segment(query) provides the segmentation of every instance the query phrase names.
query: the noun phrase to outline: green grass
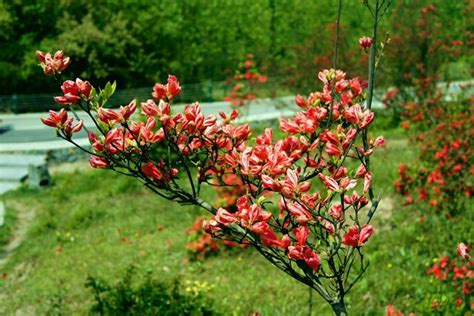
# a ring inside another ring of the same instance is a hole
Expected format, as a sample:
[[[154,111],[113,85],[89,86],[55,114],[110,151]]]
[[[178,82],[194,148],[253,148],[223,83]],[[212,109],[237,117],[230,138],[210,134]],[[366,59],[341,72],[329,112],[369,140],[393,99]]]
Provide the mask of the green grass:
[[[264,315],[307,315],[308,290],[272,266],[251,249],[222,252],[203,261],[188,261],[185,249],[187,237],[185,230],[202,211],[190,206],[183,207],[161,199],[145,189],[136,181],[107,171],[92,170],[84,172],[64,173],[54,176],[54,186],[41,192],[23,188],[6,195],[6,201],[12,201],[11,205],[34,208],[36,215],[27,239],[0,271],[9,274],[5,280],[0,280],[0,301],[0,314],[10,315],[19,310],[28,314],[45,314],[60,302],[69,314],[86,314],[92,303],[92,294],[83,286],[88,275],[98,276],[111,282],[120,278],[132,263],[140,272],[151,272],[157,279],[170,280],[179,275],[183,281],[206,281],[214,286],[207,294],[215,303],[217,309],[226,315],[239,315],[258,310]],[[402,141],[394,141],[391,145],[375,154],[373,160],[376,186],[385,198],[392,200],[393,208],[381,207],[375,219],[376,233],[368,244],[366,252],[371,263],[369,271],[346,300],[351,315],[381,315],[388,304],[393,304],[407,312],[414,311],[420,313],[429,310],[430,299],[436,291],[425,273],[428,264],[448,249],[455,249],[457,239],[468,238],[470,224],[461,218],[450,221],[429,215],[425,223],[418,222],[420,212],[415,208],[402,208],[402,201],[394,197],[391,184],[396,177],[398,163],[412,161],[417,154]],[[316,297],[313,304],[313,315],[331,315],[325,302]],[[388,143],[401,138],[399,132],[389,132]],[[203,199],[214,199],[212,189],[204,192]],[[446,233],[449,226],[455,236]]]
[[[14,228],[17,221],[17,218],[16,213],[14,209],[4,202],[5,208],[5,213],[4,224],[0,229],[0,247],[4,246],[10,239],[12,237],[12,233]]]

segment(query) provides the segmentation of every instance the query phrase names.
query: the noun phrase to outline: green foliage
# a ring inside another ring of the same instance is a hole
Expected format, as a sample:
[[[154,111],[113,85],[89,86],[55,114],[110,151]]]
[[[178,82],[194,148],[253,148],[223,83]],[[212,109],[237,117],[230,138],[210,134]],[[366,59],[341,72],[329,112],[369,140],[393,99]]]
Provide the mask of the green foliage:
[[[394,129],[398,127],[399,126],[399,122],[398,121],[394,119],[393,108],[388,108],[390,109],[383,108],[385,109],[373,109],[373,111],[376,117],[373,128],[376,131],[380,131],[380,132]]]
[[[136,285],[133,284],[134,270],[133,265],[127,269],[122,279],[116,283],[112,285],[100,278],[88,277],[86,285],[93,293],[95,304],[91,307],[90,314],[111,315],[167,315],[171,316],[178,315],[217,315],[202,293],[188,293],[183,291],[183,287],[177,279],[170,282],[164,282],[154,279],[150,273],[146,274],[143,281]]]
[[[67,298],[67,294],[65,290],[61,285],[62,284],[58,284],[56,292],[50,297],[47,299],[46,304],[46,310],[45,314],[49,316],[59,316],[68,315],[69,309],[68,311]]]
[[[0,74],[1,94],[42,92],[53,91],[54,83],[46,87],[34,56],[36,49],[52,51],[62,48],[73,61],[68,74],[89,79],[98,87],[115,78],[120,88],[143,87],[165,78],[170,73],[176,74],[184,84],[225,80],[246,53],[254,53],[257,63],[264,66],[263,72],[271,77],[280,77],[297,92],[305,93],[314,88],[316,71],[326,67],[332,67],[334,24],[337,7],[334,0],[311,1],[307,0],[227,1],[218,0],[158,1],[129,0],[125,1],[106,0],[97,5],[90,1],[50,0],[38,1],[15,0],[0,3]],[[393,2],[393,8],[383,22],[381,34],[389,30],[394,38],[403,38],[409,28],[415,25],[420,9],[430,3],[435,3],[443,32],[453,34],[454,38],[467,39],[467,19],[468,1],[424,0],[420,1],[401,0]],[[358,38],[370,32],[370,15],[360,1],[344,1],[341,23],[340,52],[340,67],[354,75],[365,75],[366,63],[358,46]],[[416,66],[399,56],[418,54],[420,48],[408,38],[403,46],[397,43],[386,48],[386,57],[380,66],[379,78],[390,84],[402,78],[404,73]],[[439,67],[445,67],[449,78],[470,77],[468,73],[457,71],[460,67],[450,63]],[[472,64],[472,58],[466,56],[459,59],[464,64]]]
[[[394,4],[390,14],[391,18],[388,27],[391,34],[391,41],[386,51],[383,61],[384,65],[383,72],[391,80],[388,82],[398,87],[411,84],[411,78],[437,76],[441,80],[458,80],[464,78],[472,78],[472,74],[468,74],[474,63],[470,46],[470,24],[469,17],[472,12],[472,5],[470,6],[468,1],[445,1],[433,0],[429,1],[397,0]],[[459,69],[461,64],[468,64],[471,66]]]
[[[110,82],[107,82],[104,89],[102,90],[100,90],[98,100],[98,106],[100,106],[101,107],[105,105],[109,99],[114,93],[116,89],[116,81],[114,81],[113,84],[110,84]],[[91,91],[91,95],[93,95],[94,91]]]

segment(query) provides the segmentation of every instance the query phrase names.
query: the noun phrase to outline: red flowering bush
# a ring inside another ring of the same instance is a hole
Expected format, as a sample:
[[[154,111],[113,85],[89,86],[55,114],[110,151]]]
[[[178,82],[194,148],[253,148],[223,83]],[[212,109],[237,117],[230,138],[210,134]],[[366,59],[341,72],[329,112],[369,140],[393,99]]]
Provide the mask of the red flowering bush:
[[[195,221],[193,225],[186,230],[189,236],[189,241],[186,246],[191,255],[191,259],[203,259],[209,255],[214,254],[218,252],[224,248],[233,248],[237,247],[244,248],[249,245],[243,242],[239,244],[235,242],[227,240],[221,240],[215,239],[209,234],[205,232],[203,225],[205,218],[204,216],[199,216]]]
[[[409,4],[401,1],[394,5],[394,16],[404,16],[404,19],[393,19],[391,27],[391,42],[385,54],[393,67],[388,69],[390,77],[398,88],[402,89],[405,99],[409,99],[411,94],[422,96],[433,92],[435,84],[440,78],[441,70],[449,63],[469,54],[470,46],[472,42],[472,34],[460,20],[454,23],[447,11],[442,13],[443,8],[439,8],[433,3],[414,2]],[[456,5],[463,8],[460,12],[464,11],[467,20],[472,20],[472,7],[460,0]],[[412,15],[406,16],[407,7],[414,11]],[[416,90],[404,89],[415,84]]]
[[[467,100],[457,103],[448,103],[439,98],[434,102],[410,104],[404,107],[404,116],[410,119],[410,123],[406,122],[405,127],[414,133],[412,138],[420,149],[419,161],[406,165],[399,165],[399,177],[394,184],[398,193],[405,195],[407,203],[412,203],[415,197],[437,209],[447,211],[450,215],[462,212],[469,204],[473,194],[474,164],[474,155],[472,141],[474,134],[474,113],[472,107],[472,100]]]
[[[399,166],[399,177],[394,183],[396,191],[405,196],[407,204],[416,203],[417,207],[424,212],[440,213],[448,217],[449,221],[434,220],[442,225],[443,236],[450,238],[458,238],[464,232],[452,229],[452,217],[456,215],[456,220],[465,220],[458,215],[469,215],[469,209],[472,199],[474,172],[472,143],[474,116],[471,99],[464,96],[464,86],[458,95],[447,95],[446,88],[439,85],[443,66],[459,57],[468,45],[460,39],[469,41],[472,36],[453,31],[442,19],[434,5],[429,5],[420,9],[415,27],[406,23],[400,26],[399,36],[394,36],[387,57],[399,60],[403,76],[397,79],[397,87],[389,90],[383,100],[387,107],[394,110],[394,121],[401,121],[400,125],[406,130],[410,137],[412,144],[416,145],[419,151],[418,160]],[[426,295],[428,312],[441,315],[464,314],[469,311],[472,298],[464,295],[462,288],[469,290],[472,280],[472,264],[444,256],[428,269],[428,274],[432,275],[437,295],[432,296]],[[432,234],[438,233],[433,226]],[[409,46],[411,51],[404,52]],[[404,59],[399,59],[402,54]]]
[[[445,87],[438,87],[440,66],[459,57],[466,48],[466,44],[455,36],[463,35],[445,31],[443,27],[444,22],[433,3],[421,8],[414,30],[406,30],[406,38],[393,37],[393,42],[408,41],[417,49],[407,53],[406,64],[411,68],[404,68],[404,78],[400,79],[399,88],[389,89],[383,99],[387,107],[392,108],[397,119],[403,120],[400,124],[409,134],[420,150],[419,160],[413,163],[399,166],[399,177],[394,184],[397,192],[404,195],[408,204],[417,199],[440,211],[447,211],[449,215],[462,212],[470,202],[473,191],[474,168],[473,148],[472,143],[474,115],[472,104],[473,99],[465,97],[461,90],[460,95],[448,96],[444,91]],[[397,45],[394,49],[403,49],[404,45]],[[400,26],[403,30],[406,26]]]
[[[430,115],[436,115],[436,111],[429,113],[421,113],[417,109],[422,104],[439,104],[444,95],[437,87],[437,83],[441,80],[447,80],[447,78],[442,78],[442,74],[446,73],[445,67],[451,62],[459,60],[461,56],[469,56],[472,44],[472,36],[463,25],[453,25],[452,20],[444,18],[450,15],[440,11],[433,3],[420,7],[420,4],[412,3],[413,10],[417,9],[417,14],[412,15],[413,21],[394,19],[392,25],[393,35],[385,53],[393,67],[388,69],[388,74],[396,87],[389,89],[383,98],[386,107],[392,111],[393,118],[392,123],[399,124],[408,108],[411,113],[409,118],[405,117],[406,121],[402,122],[402,127],[408,127],[412,118],[417,123],[416,129],[419,129],[421,124],[430,124]],[[399,15],[408,8],[406,3],[400,2],[395,7],[394,15]],[[465,16],[471,16],[472,8],[465,4]],[[463,6],[461,1],[457,5]]]
[[[261,74],[255,63],[254,56],[251,54],[247,54],[244,62],[239,65],[239,68],[234,75],[228,80],[232,86],[232,91],[223,99],[228,102],[234,107],[241,107],[246,105],[250,101],[256,99],[256,89],[269,80],[265,75]]]
[[[153,98],[140,103],[141,117],[137,112],[139,102],[135,100],[117,110],[105,107],[116,86],[108,83],[104,89],[95,89],[87,80],[66,81],[62,88],[64,95],[54,100],[65,107],[60,113],[52,112],[44,122],[56,129],[57,135],[90,154],[91,167],[109,169],[137,179],[160,197],[182,204],[198,206],[212,214],[212,218],[203,224],[206,231],[216,238],[250,245],[275,266],[315,291],[330,304],[337,315],[347,315],[344,299],[367,269],[368,263],[364,258],[366,245],[374,231],[370,222],[379,204],[373,191],[370,158],[374,150],[384,144],[383,137],[371,138],[367,131],[375,118],[371,109],[377,53],[377,25],[390,3],[376,1],[373,9],[374,21],[368,83],[358,77],[348,78],[342,70],[331,69],[320,72],[318,77],[322,84],[322,90],[311,93],[308,97],[298,96],[295,103],[301,108],[293,117],[280,119],[280,129],[284,136],[276,140],[270,127],[252,139],[249,124],[236,124],[237,109],[228,114],[219,113],[220,119],[213,115],[204,116],[197,102],[186,106],[182,112],[172,113],[172,101],[181,91],[181,86],[176,77],[170,75],[166,84],[155,84],[152,94]],[[227,175],[235,175],[246,190],[237,199],[236,210],[215,207],[200,198],[202,186],[208,184],[225,183]],[[80,122],[73,125],[74,120],[63,113],[67,110],[73,112],[76,107],[84,111],[95,124],[95,131],[88,131],[92,150],[82,147],[74,141],[73,135],[85,127]],[[168,154],[157,157],[152,155],[155,146],[166,146]]]
[[[189,238],[190,240],[186,246],[187,249],[197,258],[202,258],[216,251],[220,248],[216,240],[213,239],[209,234],[205,233],[203,229],[202,224],[205,218],[203,216],[199,216],[195,221],[193,225],[185,231],[191,236]]]
[[[423,301],[418,303],[418,309],[423,315],[427,314],[442,315],[471,315],[474,305],[472,293],[473,288],[474,266],[469,253],[469,247],[463,243],[459,243],[457,249],[458,257],[441,256],[439,259],[433,260],[431,266],[427,263],[427,268],[424,273],[430,277],[428,289],[420,285],[419,290],[423,289]],[[401,316],[406,315],[401,310],[399,311],[392,305],[388,305],[386,309],[386,316]],[[407,315],[415,315],[413,312]]]
[[[439,289],[438,293],[443,293],[443,295],[433,299],[431,305],[432,310],[442,314],[465,314],[470,310],[474,309],[474,303],[472,294],[473,290],[474,266],[467,251],[467,246],[462,243],[458,245],[458,257],[451,259],[447,256],[442,257],[427,270],[427,274],[434,277],[436,285]]]
[[[386,316],[402,316],[404,315],[403,312],[399,311],[396,310],[395,306],[391,305],[388,305],[386,309]],[[409,313],[408,316],[415,316],[415,314],[413,313]]]
[[[73,88],[63,91],[68,102],[56,97],[55,101],[66,107],[59,113],[50,112],[50,117],[43,120],[56,129],[59,136],[74,144],[73,135],[84,126],[79,122],[71,128],[73,119],[67,117],[66,108],[72,111],[71,105],[76,105],[88,114],[96,124],[97,132],[89,131],[92,151],[79,147],[91,155],[90,162],[93,168],[107,168],[136,178],[161,197],[183,204],[196,204],[215,215],[203,225],[207,231],[215,237],[240,243],[249,243],[272,263],[298,280],[313,288],[338,310],[344,308],[342,299],[368,267],[361,250],[372,234],[374,229],[368,224],[378,204],[373,198],[369,158],[375,148],[383,143],[383,138],[372,139],[367,137],[367,129],[374,120],[374,114],[362,105],[366,83],[358,78],[348,79],[341,70],[325,70],[318,75],[324,86],[323,91],[310,94],[308,98],[298,97],[296,102],[302,109],[292,118],[280,120],[280,129],[287,134],[283,139],[274,141],[271,128],[256,137],[254,145],[250,142],[250,130],[248,124],[238,125],[231,124],[239,115],[235,110],[229,115],[220,112],[221,121],[212,115],[204,117],[198,103],[186,106],[183,113],[171,114],[172,99],[180,92],[180,85],[174,76],[170,76],[166,85],[156,84],[151,95],[158,101],[150,100],[140,103],[144,121],[132,119],[137,109],[136,99],[117,110],[103,107],[116,86],[108,85],[102,90],[80,88],[91,84],[79,80],[67,82]],[[239,177],[246,190],[237,200],[237,211],[215,208],[199,198],[201,186],[216,180],[224,184],[229,174]],[[163,143],[180,158],[174,161],[165,157],[154,161],[150,157],[151,147]],[[359,161],[359,168],[354,169],[349,161]],[[189,187],[182,185],[181,177],[189,182]]]
[[[210,254],[218,251],[223,247],[236,247],[234,246],[247,247],[246,243],[239,244],[228,240],[223,240],[220,242],[212,238],[211,235],[206,233],[203,227],[204,217],[202,216],[197,218],[192,226],[185,231],[189,234],[190,242],[185,246],[192,253],[195,258],[201,259]],[[233,174],[226,174],[221,179],[217,179],[214,188],[218,195],[214,205],[221,207],[233,213],[237,212],[237,198],[245,194],[246,190],[239,177]]]

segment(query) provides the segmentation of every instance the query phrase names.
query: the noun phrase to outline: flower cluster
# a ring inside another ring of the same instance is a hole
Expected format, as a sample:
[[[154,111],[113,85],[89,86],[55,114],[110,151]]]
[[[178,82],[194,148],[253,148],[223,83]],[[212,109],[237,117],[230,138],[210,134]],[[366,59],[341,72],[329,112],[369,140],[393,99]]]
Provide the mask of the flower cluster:
[[[67,68],[70,64],[70,58],[65,56],[62,51],[57,51],[53,56],[49,53],[45,53],[41,51],[36,51],[36,55],[37,59],[40,63],[40,65],[43,69],[45,75],[51,75],[59,73]]]
[[[68,80],[63,83],[61,87],[62,93],[63,91],[63,96],[58,96],[54,98],[55,102],[63,106],[76,104],[82,99],[88,100],[91,96],[91,93],[93,88],[91,84],[87,81],[83,81],[77,77],[76,81]]]
[[[405,195],[407,203],[411,203],[415,200],[413,196],[415,193],[419,200],[426,203],[439,210],[445,210],[450,214],[461,213],[472,197],[474,190],[472,179],[474,175],[474,152],[471,140],[474,133],[473,125],[474,121],[474,113],[470,105],[471,101],[466,101],[456,104],[445,104],[444,102],[432,103],[430,107],[422,111],[424,107],[418,104],[406,110],[405,114],[409,115],[411,108],[417,109],[415,116],[422,116],[429,115],[429,120],[433,123],[422,132],[426,119],[412,121],[415,132],[414,139],[420,150],[419,161],[409,164],[399,165],[399,178],[393,183],[398,193]]]
[[[357,78],[348,79],[342,71],[328,70],[320,73],[319,77],[324,85],[323,91],[310,94],[308,98],[297,96],[295,101],[303,110],[290,119],[280,119],[280,130],[290,135],[280,140],[274,141],[271,129],[266,129],[264,133],[256,138],[256,145],[231,152],[226,157],[227,167],[241,175],[245,183],[255,184],[255,188],[250,189],[247,196],[239,198],[237,204],[238,212],[232,213],[222,208],[217,211],[216,216],[205,224],[206,229],[211,233],[218,236],[225,235],[225,228],[238,225],[254,233],[264,246],[277,249],[286,253],[287,257],[300,265],[304,263],[317,272],[320,265],[320,256],[317,245],[323,244],[327,236],[332,236],[343,245],[356,248],[362,246],[371,236],[373,229],[371,225],[347,225],[346,219],[351,208],[357,215],[368,203],[367,195],[371,187],[372,173],[366,170],[365,157],[370,156],[375,146],[383,146],[383,137],[369,143],[368,147],[354,145],[356,136],[370,125],[374,117],[373,112],[364,109],[360,103],[363,99],[362,93],[366,83]],[[351,172],[348,167],[342,166],[347,157],[362,161],[357,170]],[[278,199],[277,216],[267,210],[266,203],[272,203],[272,196]],[[311,186],[318,185],[307,180],[320,178],[323,189],[319,192],[310,192]],[[331,122],[339,122],[332,131],[326,128]],[[359,183],[363,184],[360,195],[355,189]],[[332,203],[337,199],[340,203]],[[298,160],[303,164],[298,166]]]
[[[247,54],[246,59],[240,66],[240,68],[232,78],[228,79],[232,86],[232,91],[223,99],[228,102],[234,107],[240,107],[246,105],[250,101],[256,99],[256,88],[260,85],[266,83],[268,79],[265,75],[261,74],[255,63],[253,54]]]
[[[459,258],[450,259],[448,256],[443,256],[427,270],[427,274],[433,276],[438,280],[442,282],[443,291],[442,292],[453,296],[452,307],[459,309],[463,307],[464,311],[474,308],[474,301],[472,301],[474,270],[474,265],[472,261],[465,261],[468,255],[464,246],[462,243],[460,248],[458,245]],[[432,303],[432,308],[436,310],[444,309],[446,311],[452,308],[448,306],[442,306],[437,299],[434,299]]]
[[[152,95],[155,99],[159,99],[160,100],[166,98],[170,99],[170,100],[181,93],[181,88],[180,84],[175,76],[171,75],[168,78],[167,83],[166,85],[158,83],[153,87],[153,91]]]
[[[374,113],[364,105],[366,82],[358,78],[348,78],[343,71],[331,69],[318,73],[324,88],[305,97],[297,96],[295,102],[301,109],[291,118],[280,118],[281,139],[274,139],[273,131],[268,128],[261,134],[252,139],[249,124],[234,124],[239,112],[235,110],[228,114],[204,115],[198,103],[186,105],[181,113],[172,113],[172,101],[181,91],[180,82],[173,76],[169,76],[167,84],[156,84],[151,92],[153,98],[142,102],[134,100],[118,109],[106,107],[107,101],[114,92],[116,84],[107,84],[104,89],[94,89],[86,80],[66,81],[62,84],[63,96],[55,100],[65,108],[43,121],[56,129],[60,135],[91,155],[90,164],[95,168],[106,168],[138,179],[154,192],[162,197],[179,203],[196,205],[212,213],[213,217],[203,223],[204,229],[214,237],[253,246],[270,262],[296,279],[315,289],[325,300],[333,304],[350,290],[367,268],[362,249],[374,232],[370,222],[378,204],[372,189],[372,173],[370,169],[370,158],[375,148],[384,145],[383,137],[371,138],[367,131],[374,119]],[[216,208],[200,198],[202,184],[239,185],[239,191],[235,207]],[[92,150],[80,147],[70,138],[76,129],[63,114],[74,107],[81,108],[95,124],[94,130],[87,130]],[[155,155],[157,146],[167,147],[166,154]]]
[[[80,132],[83,126],[83,121],[79,120],[76,124],[73,125],[74,117],[69,117],[65,109],[62,109],[58,112],[50,110],[49,113],[49,117],[45,118],[40,118],[45,125],[56,128],[58,132],[62,134],[62,136],[68,139],[75,133]]]
[[[397,311],[394,305],[388,305],[386,309],[386,311],[385,316],[401,316],[405,315],[400,311]],[[415,316],[415,313],[409,313],[408,316]]]
[[[227,247],[234,247],[239,246],[243,248],[248,246],[247,242],[239,244],[235,242],[224,239],[219,244],[218,240],[212,238],[211,235],[206,233],[203,227],[204,217],[200,216],[195,221],[186,231],[189,235],[189,241],[186,247],[196,258],[202,258],[221,249],[223,245]],[[215,205],[224,208],[230,212],[233,213],[237,212],[237,199],[246,193],[246,189],[239,177],[233,174],[226,174],[220,179],[216,179],[214,186],[217,196],[215,203]]]

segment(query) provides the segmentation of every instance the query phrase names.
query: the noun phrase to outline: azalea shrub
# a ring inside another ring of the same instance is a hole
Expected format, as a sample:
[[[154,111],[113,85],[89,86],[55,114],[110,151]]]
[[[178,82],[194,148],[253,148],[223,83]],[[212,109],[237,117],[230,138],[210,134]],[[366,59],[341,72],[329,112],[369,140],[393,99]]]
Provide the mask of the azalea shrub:
[[[471,218],[474,171],[472,138],[474,134],[474,114],[472,108],[472,100],[460,97],[451,101],[447,100],[442,92],[435,89],[432,98],[403,103],[402,114],[405,119],[402,123],[411,137],[412,143],[418,147],[419,154],[417,160],[399,166],[399,176],[394,184],[397,192],[403,195],[407,204],[414,204],[413,208],[421,214],[420,220],[425,221],[427,216],[439,217],[431,220],[439,223],[442,234],[449,239],[463,237],[465,232],[452,228],[459,221],[467,221]],[[434,290],[423,300],[423,311],[437,315],[460,315],[468,313],[472,308],[472,262],[466,262],[459,258],[443,255],[434,262],[426,271],[431,277]],[[434,227],[428,230],[428,234],[440,234]],[[462,257],[468,259],[465,249],[459,252]],[[445,252],[434,245],[436,252]]]
[[[426,288],[420,284],[418,289],[423,290],[423,295],[422,300],[417,303],[417,313],[433,315],[470,315],[474,309],[474,302],[472,294],[473,287],[472,280],[474,277],[474,266],[471,260],[470,247],[464,243],[459,243],[457,249],[457,257],[450,250],[450,255],[444,255],[439,258],[433,260],[429,260],[428,268],[423,272],[429,280]],[[408,313],[391,304],[386,307],[386,316],[404,316],[402,315],[415,316],[413,312]]]
[[[415,161],[399,165],[399,175],[394,184],[396,191],[404,196],[406,204],[414,204],[410,209],[421,214],[420,221],[440,224],[427,229],[428,234],[439,234],[446,240],[464,237],[465,232],[461,229],[452,229],[462,221],[469,221],[472,201],[474,173],[472,143],[474,116],[472,104],[473,100],[469,93],[472,88],[469,84],[458,84],[459,89],[454,93],[450,82],[441,85],[440,81],[446,79],[446,67],[450,62],[458,60],[466,52],[470,36],[453,30],[447,26],[450,21],[443,19],[435,5],[430,4],[420,9],[416,25],[399,24],[400,30],[407,30],[392,38],[392,48],[389,52],[397,55],[387,57],[399,59],[401,72],[396,87],[388,90],[382,101],[394,112],[394,122],[398,122],[407,133],[413,146],[417,147],[418,157]],[[419,271],[418,274],[429,273],[434,290],[425,296],[422,309],[427,313],[439,315],[464,314],[469,313],[471,301],[472,263],[446,254],[444,248],[439,249],[437,244],[433,243],[433,249],[440,257],[429,263],[427,270]],[[413,42],[410,46],[417,48],[403,55],[407,57],[400,61],[399,56],[407,47],[401,43]],[[463,258],[467,258],[464,250]],[[427,214],[433,218],[427,219]]]
[[[204,216],[197,217],[192,226],[185,230],[188,235],[189,235],[188,240],[186,247],[189,253],[192,260],[201,260],[211,255],[216,254],[225,249],[245,248],[248,244],[244,243],[238,243],[231,241],[223,239],[223,240],[216,239],[206,232],[203,225],[206,219]]]
[[[253,54],[246,54],[244,62],[240,63],[238,68],[234,75],[227,80],[232,86],[232,91],[223,99],[234,107],[239,108],[248,105],[249,102],[256,99],[257,90],[261,88],[266,83],[268,79],[257,66]]]
[[[115,90],[115,84],[108,84],[102,89],[94,88],[90,82],[80,79],[64,81],[61,86],[62,95],[53,99],[63,107],[59,112],[50,111],[43,123],[54,128],[58,136],[90,154],[90,165],[95,168],[107,169],[135,178],[160,197],[186,205],[195,205],[211,213],[212,217],[203,223],[204,230],[215,238],[251,246],[273,265],[314,290],[330,304],[336,315],[346,315],[345,298],[369,267],[365,256],[366,246],[374,231],[371,221],[379,203],[372,185],[373,173],[369,162],[374,150],[384,145],[383,136],[373,137],[368,131],[375,118],[371,108],[375,76],[375,65],[380,56],[377,43],[377,25],[390,3],[374,1],[374,29],[370,51],[368,82],[358,77],[350,78],[342,70],[328,69],[317,73],[323,88],[306,96],[296,96],[295,103],[300,109],[293,117],[280,119],[279,123],[282,136],[276,139],[271,128],[267,128],[259,135],[252,137],[249,125],[236,123],[239,111],[204,116],[198,102],[185,106],[183,112],[173,113],[172,102],[181,92],[181,84],[175,76],[169,75],[166,83],[156,83],[151,92],[152,99],[140,102],[136,99],[118,109],[107,108],[109,99]],[[211,204],[200,197],[202,186],[217,184],[221,186],[241,185],[245,188],[236,201],[236,211]],[[51,67],[56,78],[64,71],[45,58],[46,54],[38,51],[37,56],[44,69]],[[87,130],[82,121],[75,121],[74,109],[81,109],[93,122],[95,130]],[[80,146],[74,140],[74,135],[83,129],[88,132],[91,149]],[[155,146],[164,146],[168,149],[165,155],[156,158],[151,154]],[[226,183],[228,174],[237,177],[240,182]],[[178,159],[171,159],[172,152]]]
[[[386,311],[385,316],[403,316],[405,315],[402,311],[395,309],[397,308],[393,305],[388,305],[386,309]],[[408,316],[415,316],[415,314],[413,313],[409,313]]]
[[[412,203],[416,200],[426,204],[432,209],[445,212],[449,215],[464,213],[464,211],[472,201],[474,173],[474,153],[472,144],[474,116],[471,98],[454,102],[446,102],[441,97],[432,102],[408,104],[404,106],[405,128],[412,134],[412,139],[419,149],[419,160],[409,164],[399,165],[399,177],[394,184],[397,192],[404,195],[408,204]]]
[[[192,259],[202,259],[210,254],[218,252],[221,247],[218,243],[218,241],[214,239],[208,234],[204,230],[202,225],[205,218],[204,216],[197,217],[192,226],[186,229],[186,233],[189,235],[187,244],[186,248],[190,253]]]
[[[449,314],[465,314],[474,309],[473,291],[474,265],[469,254],[468,246],[464,243],[460,243],[457,250],[458,256],[454,257],[444,256],[440,258],[427,270],[427,274],[433,278],[433,284],[437,287],[440,294],[432,298],[431,305],[432,312],[442,315]]]
[[[403,19],[392,19],[391,24],[391,39],[385,55],[393,66],[386,69],[396,87],[401,89],[405,99],[409,99],[409,95],[414,93],[419,96],[432,93],[436,82],[449,79],[448,73],[450,63],[461,60],[465,56],[469,56],[470,44],[472,40],[472,34],[461,20],[453,21],[450,14],[457,10],[469,20],[472,13],[472,6],[468,5],[466,1],[453,2],[448,8],[434,2],[424,1],[415,2],[405,1],[400,1],[394,4],[393,12],[394,16],[401,16],[405,10],[412,10],[412,14],[408,16],[405,14]],[[457,70],[465,72],[469,77],[470,68]],[[405,87],[412,87],[414,82],[418,83],[415,89],[405,89]]]
[[[167,83],[154,85],[151,99],[141,103],[141,114],[145,117],[145,121],[132,119],[139,103],[135,100],[117,110],[104,107],[116,85],[108,85],[103,89],[95,89],[89,82],[78,79],[65,81],[61,86],[63,94],[54,100],[65,107],[59,112],[50,111],[49,117],[42,119],[44,123],[55,128],[58,136],[90,153],[91,167],[110,169],[138,179],[159,196],[183,204],[196,204],[215,216],[204,223],[205,230],[215,237],[239,243],[249,243],[273,264],[298,280],[313,288],[337,309],[344,309],[343,299],[367,268],[363,253],[363,247],[373,233],[373,227],[369,223],[378,204],[372,191],[372,176],[369,159],[374,149],[384,144],[382,136],[375,139],[368,137],[367,130],[374,119],[374,113],[363,107],[365,82],[358,78],[347,78],[344,72],[332,69],[320,72],[318,76],[324,85],[323,91],[311,93],[308,97],[296,96],[296,103],[301,109],[294,117],[280,120],[280,128],[286,136],[274,141],[272,130],[268,128],[251,143],[249,124],[238,125],[232,122],[239,116],[236,110],[229,114],[220,113],[220,121],[214,115],[204,116],[198,103],[187,105],[182,113],[171,114],[172,99],[181,92],[180,84],[174,76],[169,76]],[[225,177],[230,174],[237,175],[247,191],[237,199],[235,212],[222,208],[215,208],[198,197],[203,184],[225,183]],[[74,142],[73,135],[84,128],[82,121],[74,122],[74,117],[67,113],[77,107],[87,113],[96,125],[96,132],[88,131],[92,150],[81,147]],[[174,161],[165,157],[154,161],[150,159],[151,147],[163,143],[180,158]]]
[[[418,49],[407,55],[409,68],[404,68],[404,77],[399,79],[399,87],[389,89],[383,99],[386,106],[394,111],[401,125],[419,149],[420,153],[417,161],[399,167],[399,177],[394,184],[397,192],[405,196],[407,204],[418,201],[439,212],[444,212],[449,216],[463,212],[472,197],[474,173],[472,145],[474,114],[472,107],[473,98],[468,94],[472,86],[468,84],[459,84],[459,90],[454,94],[448,93],[451,83],[441,86],[439,82],[442,70],[441,66],[460,57],[467,47],[461,34],[443,31],[443,22],[435,5],[429,4],[421,9],[413,34],[407,30],[408,40],[419,45]],[[393,38],[395,42],[403,39]]]
[[[422,4],[414,3],[408,4],[401,1],[394,7],[394,14],[401,14],[410,4],[414,14],[410,17],[406,17],[402,20],[398,19],[393,20],[391,27],[394,33],[390,37],[390,43],[387,47],[386,56],[395,67],[387,69],[388,74],[395,86],[387,90],[386,94],[382,98],[387,110],[392,112],[392,123],[399,125],[406,107],[417,106],[421,103],[437,103],[443,95],[437,85],[439,81],[449,81],[449,72],[447,68],[453,62],[461,60],[462,56],[469,56],[469,41],[472,41],[472,36],[462,24],[453,23],[452,19],[445,19],[450,15],[443,12],[433,3]],[[460,2],[452,5],[463,7],[467,17],[471,14],[472,9]],[[418,122],[430,122],[427,117],[418,116],[414,119]],[[410,121],[405,121],[402,126],[406,126]]]

